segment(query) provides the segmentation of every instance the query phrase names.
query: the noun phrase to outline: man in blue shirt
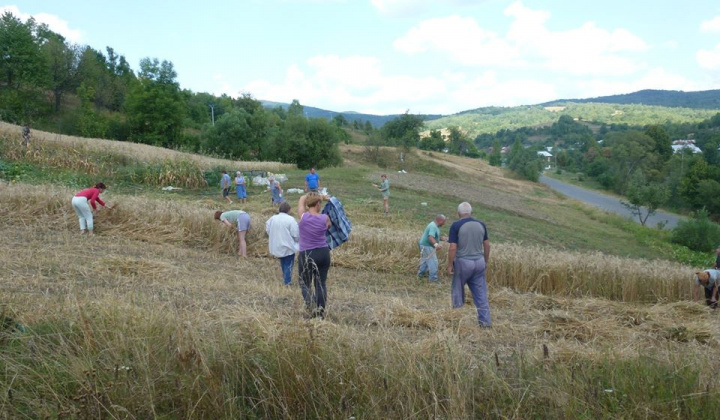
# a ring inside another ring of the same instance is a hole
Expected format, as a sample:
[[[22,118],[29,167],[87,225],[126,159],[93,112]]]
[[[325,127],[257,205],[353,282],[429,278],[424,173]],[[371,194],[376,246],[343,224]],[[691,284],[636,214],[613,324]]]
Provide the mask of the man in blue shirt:
[[[487,293],[486,268],[489,260],[490,248],[486,226],[482,221],[472,218],[472,206],[468,203],[463,201],[458,207],[458,215],[460,219],[452,224],[449,234],[449,245],[447,273],[453,275],[451,293],[452,306],[456,308],[463,307],[465,300],[465,285],[467,284],[471,292],[476,309],[479,323],[481,327],[489,328],[491,326],[490,313]]]
[[[320,178],[318,174],[316,173],[314,168],[311,168],[309,173],[305,176],[305,192],[317,192],[321,187]]]

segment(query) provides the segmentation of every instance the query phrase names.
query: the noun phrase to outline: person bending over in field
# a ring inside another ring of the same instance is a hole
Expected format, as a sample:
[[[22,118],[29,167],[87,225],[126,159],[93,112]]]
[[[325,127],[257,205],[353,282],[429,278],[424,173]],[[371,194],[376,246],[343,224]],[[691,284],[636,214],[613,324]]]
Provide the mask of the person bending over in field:
[[[309,193],[301,197],[298,202],[299,232],[299,249],[298,264],[301,292],[307,308],[311,313],[312,317],[324,318],[327,301],[327,277],[331,261],[330,252],[325,233],[332,224],[328,215],[321,213],[321,201],[328,198],[315,193]]]
[[[85,189],[75,195],[72,200],[72,206],[79,220],[80,229],[83,234],[86,232],[92,236],[94,233],[93,212],[97,210],[97,203],[107,208],[105,203],[99,197],[101,193],[105,191],[107,187],[104,183],[100,182],[93,187]]]
[[[486,225],[481,221],[473,218],[471,204],[464,202],[458,206],[458,215],[460,219],[451,225],[448,241],[450,245],[448,255],[447,272],[452,275],[451,298],[453,308],[461,308],[465,302],[465,285],[467,284],[471,292],[477,311],[478,321],[481,327],[487,328],[491,327],[490,311],[488,299],[486,276],[486,268],[489,261],[490,247]]]
[[[699,290],[701,286],[704,288],[706,304],[714,309],[717,307],[718,295],[718,284],[720,281],[720,271],[711,269],[695,273],[694,301],[699,301]]]
[[[238,255],[242,257],[247,257],[246,233],[250,228],[250,216],[245,211],[237,210],[225,211],[227,212],[216,211],[214,217],[217,221],[218,220],[230,228],[235,228],[237,225],[239,248]]]
[[[438,214],[433,221],[428,224],[419,241],[419,245],[421,253],[421,259],[417,274],[418,277],[422,277],[427,271],[430,282],[438,282],[438,265],[437,250],[441,248],[440,240],[447,240],[447,238],[441,236],[440,228],[445,224],[446,216]]]

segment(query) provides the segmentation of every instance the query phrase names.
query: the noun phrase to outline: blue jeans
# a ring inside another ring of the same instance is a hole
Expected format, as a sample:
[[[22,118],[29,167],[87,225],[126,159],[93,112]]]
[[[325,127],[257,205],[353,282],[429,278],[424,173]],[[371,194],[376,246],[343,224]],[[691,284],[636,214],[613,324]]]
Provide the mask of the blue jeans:
[[[453,307],[458,308],[463,306],[465,301],[465,284],[467,284],[472,296],[477,311],[478,321],[481,326],[489,327],[491,323],[488,299],[486,277],[486,266],[484,258],[473,260],[458,258],[453,263],[454,274],[452,282],[451,297]]]
[[[294,265],[295,259],[295,254],[290,254],[290,255],[280,258],[279,259],[281,267],[283,274],[283,280],[285,285],[291,284],[292,276],[292,270]]]
[[[429,272],[429,281],[438,281],[438,260],[436,251],[434,247],[428,246],[420,245],[421,256],[421,260],[417,275],[418,277],[423,276],[425,272]]]

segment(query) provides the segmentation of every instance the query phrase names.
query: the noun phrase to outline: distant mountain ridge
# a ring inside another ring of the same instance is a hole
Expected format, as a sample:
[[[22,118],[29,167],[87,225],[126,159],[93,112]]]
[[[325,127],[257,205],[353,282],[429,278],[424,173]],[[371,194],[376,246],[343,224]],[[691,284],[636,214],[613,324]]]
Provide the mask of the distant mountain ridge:
[[[491,106],[461,111],[450,115],[428,114],[419,114],[424,120],[432,123],[428,124],[430,128],[441,128],[451,125],[464,126],[474,133],[484,132],[490,128],[467,127],[479,124],[477,122],[468,124],[468,121],[459,121],[457,118],[479,116],[483,118],[500,117],[504,114],[520,115],[520,118],[529,119],[525,123],[517,122],[506,127],[505,124],[493,125],[492,129],[509,128],[516,128],[525,124],[530,125],[539,123],[536,118],[530,115],[540,112],[543,107],[572,104],[592,104],[640,105],[670,108],[680,108],[702,110],[720,110],[720,90],[712,90],[688,92],[683,91],[646,89],[631,93],[580,99],[559,99],[535,105],[528,105],[513,107],[501,107]],[[396,118],[402,114],[382,115],[365,114],[352,111],[338,112],[304,105],[304,110],[307,117],[332,119],[337,115],[342,114],[350,122],[356,120],[363,124],[368,120],[376,128],[382,127],[386,123]],[[259,100],[267,108],[274,108],[280,106],[287,110],[289,104],[271,101]]]
[[[350,122],[357,120],[359,122],[363,124],[368,120],[376,128],[382,127],[386,123],[400,116],[402,114],[381,115],[365,114],[352,111],[337,112],[309,106],[303,105],[303,107],[306,117],[311,118],[324,118],[331,120],[336,116],[341,114]],[[259,100],[265,108],[275,108],[279,106],[287,110],[290,104],[263,100]],[[440,119],[443,115],[435,114],[420,114],[419,116],[426,120]]]
[[[538,105],[547,106],[552,106],[570,102],[579,103],[600,103],[623,104],[637,104],[670,107],[675,107],[699,109],[720,109],[720,90],[711,90],[690,92],[669,90],[657,90],[647,89],[631,93],[582,99],[560,99],[540,104]]]

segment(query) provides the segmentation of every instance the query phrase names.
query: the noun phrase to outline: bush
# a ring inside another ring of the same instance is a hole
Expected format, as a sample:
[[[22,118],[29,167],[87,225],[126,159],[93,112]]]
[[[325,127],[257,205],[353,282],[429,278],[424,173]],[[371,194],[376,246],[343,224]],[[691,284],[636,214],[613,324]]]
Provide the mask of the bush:
[[[692,250],[704,252],[711,252],[720,242],[720,226],[710,221],[708,215],[707,211],[703,209],[697,212],[693,218],[687,221],[681,221],[673,231],[672,242],[683,245]]]

